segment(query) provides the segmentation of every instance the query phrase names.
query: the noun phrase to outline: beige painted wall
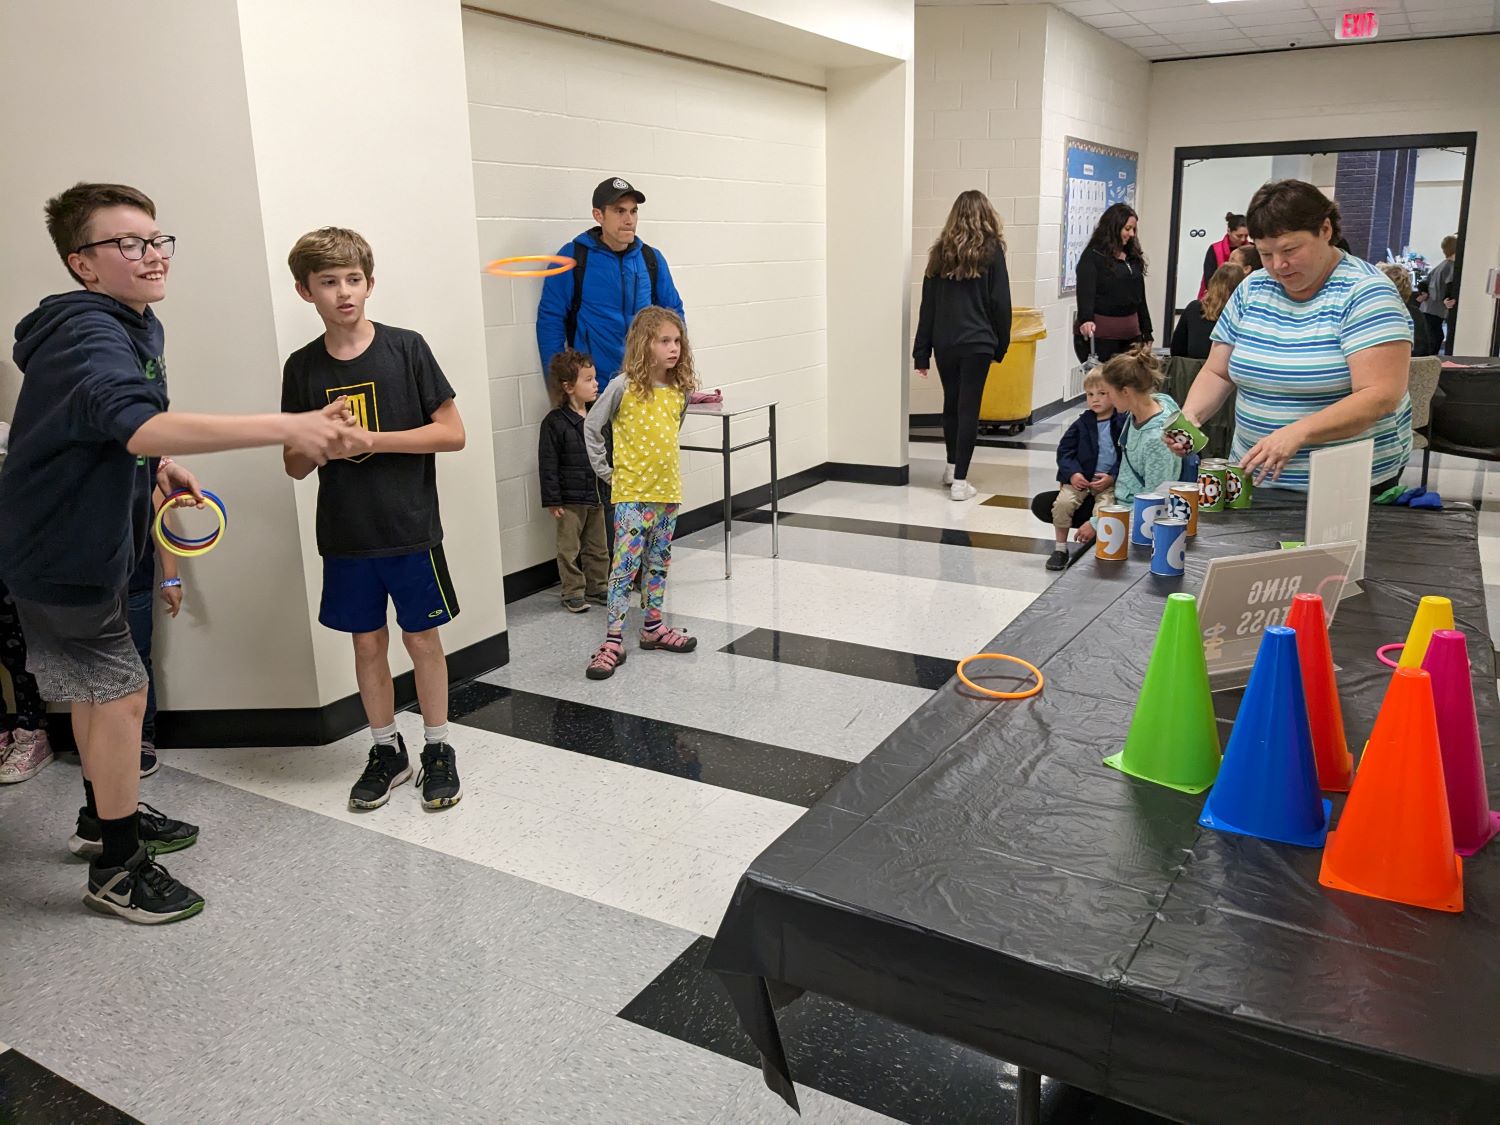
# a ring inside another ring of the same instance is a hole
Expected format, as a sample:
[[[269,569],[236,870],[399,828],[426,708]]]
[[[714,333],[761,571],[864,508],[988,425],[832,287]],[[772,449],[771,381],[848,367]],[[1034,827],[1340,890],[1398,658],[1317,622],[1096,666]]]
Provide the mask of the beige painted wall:
[[[58,0],[45,4],[6,4],[0,17],[0,105],[0,150],[27,158],[0,160],[0,234],[8,249],[8,267],[0,276],[0,320],[6,331],[44,295],[76,287],[53,252],[41,219],[45,199],[81,179],[134,183],[155,199],[162,228],[180,238],[165,301],[155,308],[166,326],[166,358],[173,405],[180,410],[257,412],[276,409],[281,359],[275,338],[235,5],[147,0],[127,8],[82,0]],[[230,507],[231,530],[219,550],[182,568],[187,591],[183,615],[157,630],[163,707],[219,708],[316,705],[319,701],[303,572],[307,561],[299,538],[292,484],[282,473],[279,449],[193,457],[190,464]],[[140,44],[144,28],[157,46],[147,66],[120,58],[121,44]],[[16,107],[44,103],[46,112],[21,112]]]
[[[276,354],[282,358],[323,331],[315,311],[295,294],[285,258],[297,236],[324,224],[354,227],[370,241],[376,256],[376,288],[366,309],[372,319],[419,331],[427,339],[453,387],[470,438],[464,451],[437,457],[446,554],[463,612],[442,634],[450,652],[505,630],[502,577],[480,288],[483,274],[475,230],[460,9],[448,0],[367,0],[356,8],[295,0],[240,0],[239,17],[264,235],[257,253],[269,276]],[[348,638],[315,625],[312,636],[323,703],[356,691]],[[322,585],[313,527],[317,483],[314,475],[295,486],[303,547],[307,612],[315,619]],[[403,646],[392,643],[392,670],[410,667]],[[358,61],[352,69],[329,65],[338,57]]]
[[[78,0],[0,8],[0,104],[16,107],[46,99],[46,114],[11,112],[0,117],[0,147],[28,157],[0,163],[3,233],[11,260],[0,284],[0,321],[11,326],[44,295],[71,287],[40,222],[43,200],[79,179],[133,182],[156,198],[162,227],[181,239],[160,314],[166,326],[169,384],[176,409],[257,413],[277,409],[283,357],[321,331],[315,314],[293,294],[283,261],[296,234],[331,221],[363,229],[376,248],[380,283],[370,309],[375,317],[424,332],[453,382],[473,440],[465,452],[440,459],[448,554],[465,612],[444,634],[451,650],[504,629],[487,389],[458,6],[445,0],[374,0],[358,9],[275,0],[187,3],[147,0],[127,8]],[[183,568],[188,591],[184,616],[158,628],[158,664],[163,707],[203,709],[305,707],[330,702],[356,690],[347,640],[315,625],[321,578],[312,527],[313,482],[296,486],[283,474],[279,449],[192,458],[202,480],[225,497],[233,521],[223,547]],[[155,46],[148,63],[121,57],[122,44],[140,44],[144,28]],[[0,370],[0,402],[13,395],[17,372]],[[353,69],[329,65],[338,59],[359,59]]]
[[[1479,133],[1471,200],[1457,352],[1469,354],[1487,353],[1494,307],[1483,291],[1487,270],[1500,262],[1500,36],[1380,43],[1301,52],[1153,64],[1152,72],[1142,228],[1147,253],[1155,263],[1166,263],[1174,147],[1225,143],[1227,138],[1248,142],[1472,131]],[[1154,317],[1163,308],[1165,268],[1155,268],[1148,277],[1148,292]],[[1206,96],[1214,90],[1235,90],[1236,97]],[[1411,81],[1392,81],[1392,75],[1410,76]]]

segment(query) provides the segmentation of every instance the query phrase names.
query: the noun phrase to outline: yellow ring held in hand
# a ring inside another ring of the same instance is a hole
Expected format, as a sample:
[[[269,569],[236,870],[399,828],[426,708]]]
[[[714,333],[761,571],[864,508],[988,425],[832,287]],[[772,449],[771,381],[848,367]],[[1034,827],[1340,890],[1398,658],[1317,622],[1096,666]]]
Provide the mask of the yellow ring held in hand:
[[[568,272],[576,266],[576,259],[564,256],[548,255],[525,255],[504,258],[493,261],[486,266],[486,272],[496,276],[523,278],[545,278]],[[548,262],[557,263],[553,268],[517,270],[506,268],[513,263]]]
[[[218,543],[226,529],[227,515],[222,503],[210,493],[204,492],[205,506],[217,516],[218,527],[203,545],[194,547],[178,546],[165,525],[166,515],[177,506],[175,502],[178,497],[191,494],[184,492],[178,492],[167,498],[157,510],[153,523],[154,536],[159,544],[167,551],[179,557],[188,558],[200,557],[210,552]]]
[[[1030,698],[1041,692],[1044,684],[1044,677],[1038,668],[1026,661],[1014,656],[998,653],[978,653],[965,658],[957,664],[957,675],[961,682],[970,689],[988,698],[1004,700],[1018,700]],[[1035,685],[1023,691],[1015,692],[1002,692],[979,686],[970,680],[965,674],[965,666],[976,660],[1002,660],[1012,662],[1028,670],[1036,679]]]

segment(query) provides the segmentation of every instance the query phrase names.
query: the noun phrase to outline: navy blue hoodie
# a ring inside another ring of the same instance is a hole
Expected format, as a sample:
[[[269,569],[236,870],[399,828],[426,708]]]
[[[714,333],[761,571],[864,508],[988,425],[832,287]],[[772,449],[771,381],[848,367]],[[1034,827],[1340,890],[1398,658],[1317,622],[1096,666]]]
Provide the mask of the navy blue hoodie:
[[[103,294],[79,291],[48,297],[16,326],[13,359],[24,375],[0,482],[0,575],[16,597],[51,605],[91,605],[105,602],[125,590],[133,571],[149,545],[152,479],[147,459],[128,453],[126,446],[141,425],[168,407],[161,323],[149,308],[142,314]]]

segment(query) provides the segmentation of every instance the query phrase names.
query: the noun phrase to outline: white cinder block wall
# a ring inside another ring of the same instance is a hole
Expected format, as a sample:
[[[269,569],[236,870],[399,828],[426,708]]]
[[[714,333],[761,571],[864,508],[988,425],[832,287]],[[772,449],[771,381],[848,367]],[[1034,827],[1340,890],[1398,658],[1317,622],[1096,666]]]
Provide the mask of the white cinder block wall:
[[[1033,300],[1039,216],[1043,62],[1047,27],[1046,7],[957,6],[916,8],[912,319],[915,326],[928,249],[939,234],[956,195],[968,189],[986,190],[1005,224],[1013,301],[1028,305]],[[912,376],[910,412],[935,413],[941,410],[941,389],[935,371],[925,380]]]
[[[1070,346],[1074,299],[1058,297],[1065,136],[1072,136],[1142,152],[1145,144],[1150,62],[1065,13],[1043,5],[1022,6],[922,7],[917,8],[913,252],[913,302],[918,302],[926,254],[958,192],[972,188],[985,189],[1005,222],[1013,303],[1043,309],[1049,337],[1039,344],[1032,400],[1037,407],[1062,397],[1067,369],[1076,362]],[[913,376],[911,412],[932,414],[941,408],[941,392],[935,375],[925,382]]]
[[[1029,302],[1044,309],[1048,338],[1039,345],[1033,396],[1038,405],[1058,400],[1065,392],[1067,370],[1077,362],[1071,335],[1076,308],[1075,296],[1059,297],[1060,245],[1066,142],[1069,136],[1135,152],[1139,155],[1137,210],[1148,193],[1164,193],[1170,198],[1171,180],[1146,182],[1145,165],[1151,62],[1063,11],[1047,7],[1047,36],[1043,88],[1041,167],[1041,202],[1034,292]],[[1148,263],[1148,275],[1165,277],[1167,265],[1164,251]],[[1161,319],[1156,305],[1151,306],[1154,324]],[[1157,343],[1167,344],[1158,326]]]
[[[486,15],[465,12],[464,27],[481,262],[516,254],[549,254],[592,224],[588,206],[594,185],[607,175],[622,174],[646,194],[639,235],[665,255],[684,301],[689,333],[703,381],[734,399],[778,398],[779,474],[783,477],[827,461],[825,249],[825,95],[821,91],[528,27]],[[508,574],[555,557],[553,521],[540,506],[536,458],[538,425],[549,408],[534,336],[541,281],[486,278],[483,290],[504,567]],[[685,509],[712,503],[722,496],[721,460],[716,454],[684,454]],[[734,487],[737,493],[769,481],[763,445],[734,456]],[[718,444],[719,422],[689,420],[683,431],[684,444]],[[735,442],[764,434],[764,415],[736,422]]]

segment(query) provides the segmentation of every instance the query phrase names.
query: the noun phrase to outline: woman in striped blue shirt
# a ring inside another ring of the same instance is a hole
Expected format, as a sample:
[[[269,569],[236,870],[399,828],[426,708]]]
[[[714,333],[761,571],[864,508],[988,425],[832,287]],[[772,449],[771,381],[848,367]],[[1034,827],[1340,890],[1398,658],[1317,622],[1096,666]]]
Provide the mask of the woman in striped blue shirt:
[[[1308,455],[1313,449],[1374,438],[1372,487],[1384,488],[1398,479],[1411,452],[1411,409],[1407,388],[1412,339],[1411,319],[1393,284],[1375,267],[1339,250],[1340,220],[1338,205],[1310,183],[1284,179],[1261,187],[1247,210],[1248,229],[1265,266],[1239,285],[1217,321],[1210,355],[1189,391],[1183,410],[1199,426],[1222,406],[1232,387],[1237,389],[1232,457],[1253,474],[1256,483],[1272,482],[1283,488],[1306,491],[1309,481]]]

